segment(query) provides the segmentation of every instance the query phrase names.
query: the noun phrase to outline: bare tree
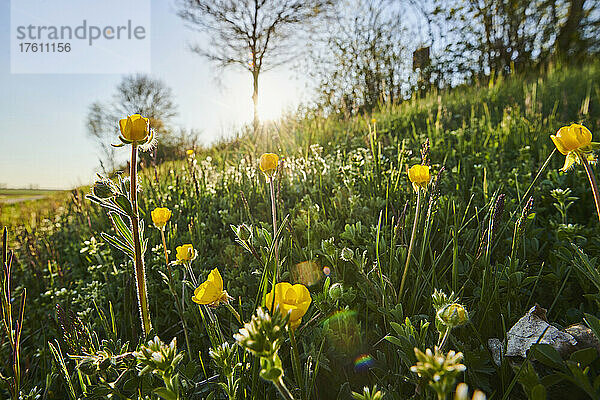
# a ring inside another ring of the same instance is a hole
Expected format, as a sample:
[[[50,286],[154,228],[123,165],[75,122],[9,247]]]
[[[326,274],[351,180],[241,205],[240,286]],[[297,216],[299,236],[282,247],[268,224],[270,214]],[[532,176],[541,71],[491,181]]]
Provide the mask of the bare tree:
[[[258,105],[259,83],[260,73],[278,66],[288,61],[293,57],[292,50],[299,36],[300,29],[326,14],[336,0],[180,0],[178,13],[180,17],[211,37],[211,42],[204,46],[197,46],[192,49],[199,54],[216,63],[219,68],[238,66],[250,72],[252,76],[253,86],[252,98],[254,106],[253,128],[256,134],[259,124]],[[291,39],[297,39],[294,44]]]
[[[115,142],[118,130],[118,120],[128,115],[138,113],[149,118],[151,127],[164,137],[170,133],[169,123],[172,117],[176,115],[176,107],[173,101],[173,95],[171,89],[162,81],[141,74],[126,76],[118,85],[112,101],[106,103],[98,101],[91,103],[87,118],[87,134],[97,142],[102,155],[100,161],[106,173],[116,168],[116,162],[114,148],[110,144]]]
[[[408,37],[404,25],[402,10],[391,3],[378,0],[347,0],[338,4],[334,17],[325,25],[316,30],[312,42],[307,48],[308,58],[298,67],[306,70],[317,86],[318,102],[325,110],[350,115],[369,112],[382,103],[395,103],[401,101],[409,89],[410,67],[406,45]]]

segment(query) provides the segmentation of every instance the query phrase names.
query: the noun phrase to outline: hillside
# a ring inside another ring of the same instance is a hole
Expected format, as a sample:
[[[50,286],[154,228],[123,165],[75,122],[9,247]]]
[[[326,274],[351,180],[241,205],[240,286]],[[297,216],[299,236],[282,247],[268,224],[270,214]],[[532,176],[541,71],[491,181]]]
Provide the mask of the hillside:
[[[187,342],[166,280],[166,268],[159,230],[152,227],[151,209],[167,206],[173,213],[165,234],[171,261],[179,245],[190,243],[199,253],[192,266],[202,282],[213,268],[218,267],[233,305],[247,322],[260,298],[265,252],[271,242],[271,206],[268,186],[257,165],[261,152],[276,152],[284,165],[275,180],[279,222],[285,221],[280,240],[281,280],[306,284],[312,296],[311,305],[295,335],[300,350],[301,371],[295,371],[288,344],[280,351],[287,384],[302,398],[336,399],[375,384],[386,393],[386,399],[404,399],[427,390],[410,368],[416,361],[412,347],[424,350],[438,343],[432,295],[436,289],[455,294],[467,310],[470,322],[451,331],[446,348],[462,352],[467,370],[458,380],[485,392],[489,398],[525,398],[539,378],[533,369],[526,369],[526,385],[511,384],[518,370],[505,361],[498,367],[488,349],[488,338],[504,339],[508,329],[536,303],[547,310],[548,321],[561,328],[582,321],[586,313],[599,316],[597,258],[600,254],[598,219],[584,168],[577,167],[566,173],[557,172],[565,160],[557,151],[543,168],[554,149],[550,134],[575,121],[589,127],[597,141],[600,133],[600,63],[576,69],[556,67],[538,76],[519,76],[428,95],[396,105],[382,105],[374,115],[359,117],[321,116],[309,111],[271,124],[261,137],[241,136],[195,153],[187,159],[142,169],[138,201],[148,240],[145,259],[151,313],[156,334],[167,344],[175,336],[180,350],[187,353],[179,368],[189,398],[203,398],[214,391],[216,398],[225,398],[212,377],[220,371],[209,358],[210,339],[202,315],[187,296],[183,304],[189,335]],[[70,390],[47,343],[60,346],[77,397],[103,379],[114,379],[120,370],[85,377],[75,369],[76,361],[66,356],[86,352],[85,331],[97,342],[104,340],[114,354],[128,341],[130,352],[138,343],[140,332],[132,262],[105,242],[99,233],[115,231],[105,211],[85,198],[87,187],[34,202],[8,205],[0,203],[0,223],[8,226],[13,257],[13,292],[27,289],[22,349],[25,387],[34,388],[48,399],[66,399]],[[420,148],[429,139],[429,157],[435,182],[422,198],[414,245],[403,294],[399,292],[415,215],[416,194],[407,180],[407,168],[421,162]],[[250,371],[239,373],[242,387],[252,387],[254,398],[275,398],[275,388]],[[213,310],[229,343],[240,326],[226,307]],[[244,224],[252,228],[249,242],[259,251],[253,255],[240,245],[232,228]],[[560,398],[561,389],[586,399],[584,384],[565,385],[539,381]],[[172,284],[179,296],[185,276],[182,266],[173,266]],[[117,389],[129,394],[137,381],[133,373]],[[9,360],[9,344],[0,341],[0,359]],[[595,378],[598,357],[594,357],[589,379]],[[314,379],[314,392],[306,393]],[[383,340],[389,334],[400,340]]]

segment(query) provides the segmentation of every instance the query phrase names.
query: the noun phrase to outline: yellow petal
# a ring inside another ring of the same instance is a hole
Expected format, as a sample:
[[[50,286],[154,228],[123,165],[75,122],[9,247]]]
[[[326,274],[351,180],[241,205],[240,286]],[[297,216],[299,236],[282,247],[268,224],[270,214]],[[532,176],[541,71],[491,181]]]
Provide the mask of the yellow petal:
[[[586,146],[590,144],[592,140],[592,135],[590,131],[585,126],[578,124],[571,124],[570,128],[578,143],[578,147]]]
[[[220,273],[217,268],[214,268],[210,273],[207,280],[213,283],[219,292],[223,292],[223,281],[221,276]]]
[[[417,164],[412,166],[408,171],[409,181],[415,185],[419,187],[426,188],[426,187],[430,180],[430,167],[425,165],[421,165]]]
[[[281,282],[276,285],[274,291],[267,294],[266,299],[267,306],[271,311],[275,308],[279,307],[279,311],[285,315],[290,314],[290,326],[294,327],[298,326],[302,318],[308,310],[312,300],[310,296],[310,293],[304,285],[300,284],[292,285],[287,282]]]
[[[562,138],[557,135],[551,135],[551,139],[555,145],[558,151],[564,155],[567,155],[569,151],[566,146],[563,142]]]
[[[127,118],[119,120],[119,125],[120,131],[125,137],[125,129],[127,121]]]
[[[221,297],[222,291],[218,289],[214,283],[210,281],[205,281],[194,291],[194,295],[191,299],[196,303],[206,305],[213,303]]]
[[[266,297],[266,305],[269,310],[272,311],[281,303],[283,302],[283,295],[292,284],[285,282],[281,282],[276,284],[274,290],[268,293]]]

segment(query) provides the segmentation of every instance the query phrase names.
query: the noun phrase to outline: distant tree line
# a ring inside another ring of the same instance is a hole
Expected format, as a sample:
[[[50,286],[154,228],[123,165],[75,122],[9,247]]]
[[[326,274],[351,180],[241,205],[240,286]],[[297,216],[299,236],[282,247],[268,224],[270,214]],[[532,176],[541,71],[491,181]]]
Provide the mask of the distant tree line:
[[[383,102],[396,102],[431,88],[442,88],[485,80],[492,76],[534,71],[553,62],[580,63],[598,56],[600,52],[600,0],[342,0],[336,4],[335,18],[318,30],[309,46],[309,56],[304,60],[302,70],[308,70],[316,83],[320,106],[329,111],[354,114],[372,110]],[[425,47],[431,62],[413,65],[413,51]]]

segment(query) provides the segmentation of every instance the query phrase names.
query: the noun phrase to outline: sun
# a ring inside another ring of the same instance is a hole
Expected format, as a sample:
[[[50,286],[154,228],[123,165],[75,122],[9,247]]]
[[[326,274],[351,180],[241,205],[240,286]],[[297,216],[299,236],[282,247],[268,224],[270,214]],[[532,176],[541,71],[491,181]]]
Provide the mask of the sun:
[[[283,113],[295,109],[300,103],[302,95],[300,82],[290,77],[290,73],[275,71],[277,72],[269,72],[263,75],[259,84],[258,108],[259,118],[262,121],[271,121],[279,119]]]

